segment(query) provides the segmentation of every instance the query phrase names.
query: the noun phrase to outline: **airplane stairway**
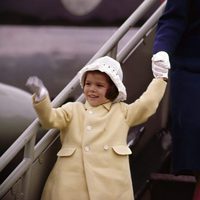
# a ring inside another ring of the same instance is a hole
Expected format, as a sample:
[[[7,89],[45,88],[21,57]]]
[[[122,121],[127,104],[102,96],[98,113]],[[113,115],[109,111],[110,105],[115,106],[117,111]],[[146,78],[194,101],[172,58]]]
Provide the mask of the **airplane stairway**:
[[[195,187],[195,177],[189,174],[187,175],[181,175],[177,176],[171,173],[170,169],[171,161],[171,155],[170,151],[169,151],[161,167],[158,171],[149,173],[149,177],[146,181],[145,186],[139,191],[138,192],[135,197],[136,200],[180,200],[178,199],[185,200],[192,200],[193,194]]]

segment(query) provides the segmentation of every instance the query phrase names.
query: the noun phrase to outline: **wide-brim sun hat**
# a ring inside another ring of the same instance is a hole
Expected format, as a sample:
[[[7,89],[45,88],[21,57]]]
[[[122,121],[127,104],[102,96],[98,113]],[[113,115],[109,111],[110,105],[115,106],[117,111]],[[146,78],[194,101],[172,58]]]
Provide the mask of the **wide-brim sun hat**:
[[[80,84],[82,88],[84,87],[84,83],[86,72],[90,71],[94,71],[97,70],[106,73],[110,78],[113,82],[117,88],[119,93],[114,102],[117,102],[126,100],[127,96],[126,89],[122,81],[123,79],[123,74],[120,63],[114,59],[108,56],[104,56],[97,59],[93,62],[92,63],[87,65],[80,70],[78,74],[79,74],[79,76]]]

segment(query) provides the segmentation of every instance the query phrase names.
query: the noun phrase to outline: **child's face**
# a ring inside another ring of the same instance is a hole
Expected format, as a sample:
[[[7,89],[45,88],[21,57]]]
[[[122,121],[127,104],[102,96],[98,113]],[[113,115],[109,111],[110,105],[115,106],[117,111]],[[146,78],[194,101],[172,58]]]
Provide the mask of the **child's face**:
[[[91,72],[87,72],[84,86],[83,90],[86,100],[93,106],[97,106],[105,103],[109,101],[111,101],[105,97],[106,95],[106,93],[110,86],[108,79],[108,77],[103,73],[97,71],[93,71]]]

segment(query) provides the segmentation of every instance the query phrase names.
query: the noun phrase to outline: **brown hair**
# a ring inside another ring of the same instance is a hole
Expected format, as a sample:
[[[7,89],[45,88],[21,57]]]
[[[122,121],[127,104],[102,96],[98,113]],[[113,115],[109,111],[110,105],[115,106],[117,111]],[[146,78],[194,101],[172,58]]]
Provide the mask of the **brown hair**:
[[[105,73],[98,70],[93,70],[95,71],[88,71],[85,73],[84,80],[84,85],[85,87],[85,82],[87,75],[88,72],[94,72],[103,73],[105,75],[110,86],[105,95],[105,97],[111,101],[114,101],[117,97],[119,93],[119,92],[116,86],[109,76]]]
[[[114,101],[118,95],[119,93],[119,92],[116,86],[108,75],[106,74],[108,76],[109,80],[110,87],[109,88],[107,91],[105,96],[107,96],[105,97],[111,101]]]

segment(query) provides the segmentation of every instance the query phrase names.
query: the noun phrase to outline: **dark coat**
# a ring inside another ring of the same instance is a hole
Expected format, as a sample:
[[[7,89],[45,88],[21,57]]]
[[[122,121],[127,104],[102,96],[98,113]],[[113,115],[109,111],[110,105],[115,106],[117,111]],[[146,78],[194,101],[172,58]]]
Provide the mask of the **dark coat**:
[[[173,148],[173,163],[174,171],[178,172],[186,170],[200,170],[200,155],[199,157],[200,148],[200,71],[200,0],[168,0],[165,10],[159,21],[154,43],[153,52],[164,51],[169,53],[171,65],[170,79],[171,81],[170,86],[171,94],[170,92],[171,102],[171,113]]]

